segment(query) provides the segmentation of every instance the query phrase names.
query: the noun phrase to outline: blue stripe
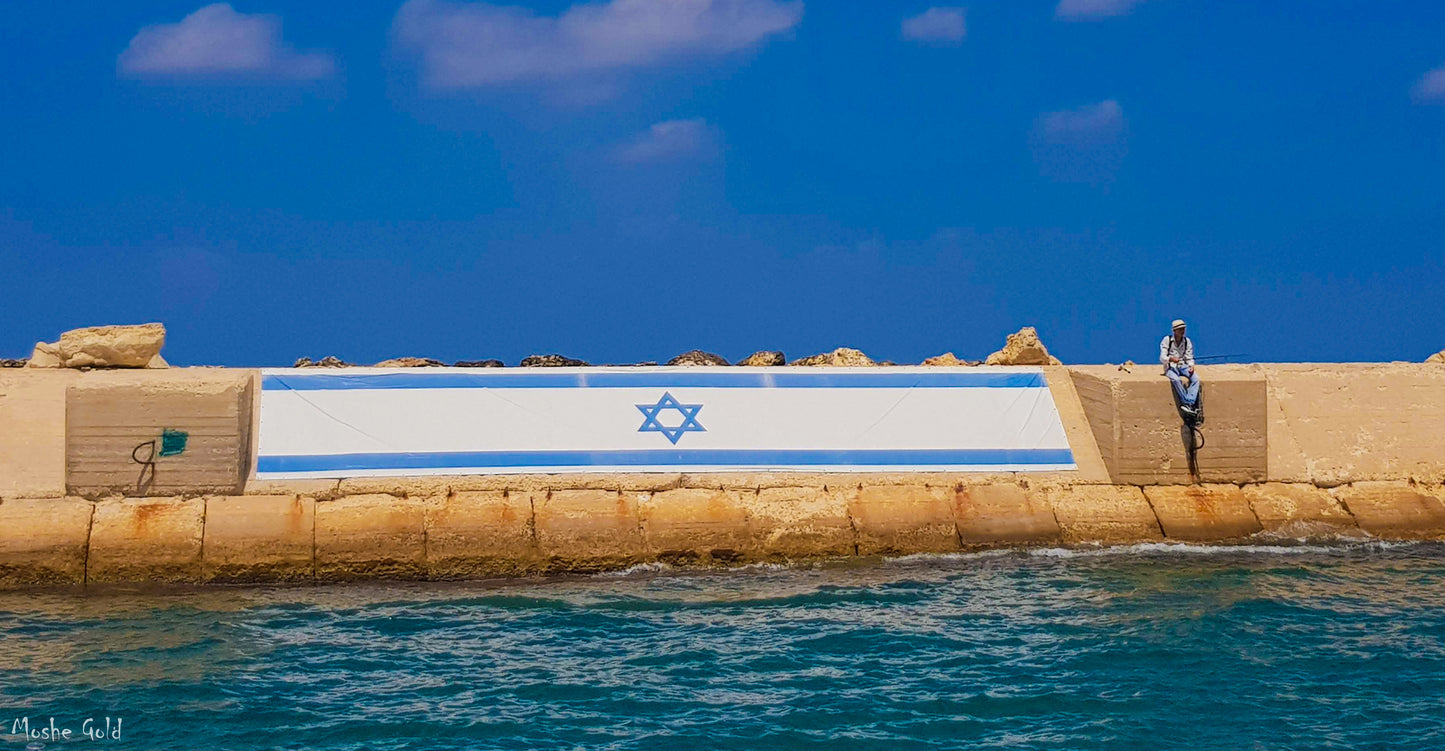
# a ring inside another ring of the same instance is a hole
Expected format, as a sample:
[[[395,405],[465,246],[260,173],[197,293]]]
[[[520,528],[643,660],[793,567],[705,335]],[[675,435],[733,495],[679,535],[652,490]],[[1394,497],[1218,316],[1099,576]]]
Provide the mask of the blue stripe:
[[[336,455],[282,455],[258,457],[257,471],[263,473],[363,470],[407,470],[524,468],[547,467],[551,468],[649,466],[791,467],[806,466],[988,466],[1011,465],[1067,465],[1075,463],[1070,449],[801,450],[751,450],[745,449],[663,450],[529,451],[348,454]]]
[[[1042,372],[943,371],[935,373],[901,372],[866,372],[850,373],[714,371],[690,372],[638,372],[465,372],[445,371],[424,373],[408,372],[377,374],[267,374],[263,376],[263,390],[374,390],[385,389],[552,388],[902,388],[1040,388],[1047,385]]]

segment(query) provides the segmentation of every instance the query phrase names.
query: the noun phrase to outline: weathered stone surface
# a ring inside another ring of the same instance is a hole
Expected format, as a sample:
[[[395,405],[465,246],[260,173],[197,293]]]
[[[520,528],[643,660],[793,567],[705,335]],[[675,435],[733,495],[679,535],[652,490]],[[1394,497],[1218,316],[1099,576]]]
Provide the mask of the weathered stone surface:
[[[791,366],[824,366],[847,367],[873,367],[878,364],[859,350],[848,348],[838,348],[831,352],[805,357],[791,362]]]
[[[243,495],[267,495],[300,496],[319,501],[331,500],[350,493],[340,493],[340,481],[335,479],[318,478],[296,479],[251,479],[247,481]]]
[[[1275,535],[1297,538],[1329,537],[1361,534],[1354,519],[1330,493],[1311,485],[1301,484],[1266,483],[1246,486],[1242,490],[1265,531]]]
[[[395,579],[422,579],[425,574],[425,503],[422,499],[375,494],[342,497],[335,500],[317,503],[315,513],[315,545],[316,575],[318,580],[335,581],[382,578]]]
[[[483,360],[462,360],[454,363],[452,367],[467,368],[500,368],[506,366],[500,359],[485,359]]]
[[[1079,392],[1069,370],[1061,366],[1043,366],[1044,376],[1073,457],[1076,469],[1071,471],[1065,470],[1059,473],[1069,484],[1088,483],[1106,484],[1112,482],[1108,467],[1102,456],[1102,448],[1097,440]],[[1041,481],[1049,480],[1040,473],[1030,473],[1024,475]]]
[[[856,554],[855,535],[848,517],[847,499],[857,491],[831,489],[820,487],[776,487],[762,489],[755,495],[743,495],[748,510],[749,522],[759,553],[763,558],[780,560],[844,556]]]
[[[922,361],[921,365],[933,367],[955,367],[976,366],[980,364],[980,361],[963,360],[958,358],[952,352],[948,352],[941,355],[930,357]]]
[[[783,352],[779,351],[759,351],[750,355],[737,363],[739,366],[754,367],[758,367],[781,366],[786,365],[786,358]]]
[[[1239,541],[1263,530],[1241,489],[1236,485],[1207,484],[1194,486],[1157,486],[1144,488],[1145,495],[1153,508],[1167,539],[1196,542],[1216,542]]]
[[[571,358],[556,354],[549,354],[545,355],[533,355],[525,358],[520,362],[520,367],[585,367],[590,364],[581,360]]]
[[[535,524],[538,543],[547,565],[554,570],[573,571],[591,571],[622,568],[650,559],[644,545],[638,513],[639,496],[645,494],[598,490],[557,490],[544,497],[534,497]]]
[[[189,583],[200,581],[205,505],[204,499],[153,498],[104,500],[96,503],[89,543],[87,580],[93,583],[104,582]]]
[[[68,385],[89,374],[66,370],[0,370],[0,498],[57,498],[65,495],[66,393]]]
[[[1427,358],[1424,362],[1431,363],[1438,363],[1445,364],[1445,349]]]
[[[747,552],[755,547],[749,527],[747,508],[743,499],[748,492],[704,489],[678,489],[643,495],[639,500],[638,510],[645,541],[650,553],[668,563],[735,563],[743,560]]]
[[[545,494],[549,490],[658,491],[681,487],[681,473],[564,473],[558,474],[428,476],[414,477],[372,477],[350,478],[339,481],[339,495],[349,495],[381,493],[409,497],[427,497],[444,496],[451,492],[503,490]]]
[[[1387,539],[1445,539],[1445,501],[1408,482],[1384,481],[1366,481],[1336,488],[1330,491],[1335,498],[1342,502],[1362,530],[1374,536]]]
[[[986,365],[1057,365],[1061,363],[1050,355],[1033,327],[1025,327],[1007,337],[1005,346],[1000,350],[989,355],[985,361]]]
[[[302,357],[295,361],[292,367],[296,368],[315,367],[324,367],[328,368],[337,367],[353,367],[353,363],[347,362],[335,356],[326,356],[318,361],[314,361],[307,357]]]
[[[540,568],[541,558],[533,530],[532,496],[527,492],[467,491],[454,494],[426,507],[426,538],[428,575],[433,579],[475,579],[488,577],[521,575]]]
[[[408,356],[389,359],[377,363],[374,367],[395,368],[422,367],[444,367],[445,363],[432,358],[412,357]]]
[[[13,499],[0,502],[0,587],[83,583],[85,579],[86,556],[93,504],[81,498],[47,498],[43,499]]]
[[[849,514],[857,530],[858,551],[860,555],[892,555],[929,552],[951,552],[959,549],[959,536],[955,521],[952,487],[915,486],[865,486],[855,495],[850,495],[848,503]]]
[[[206,499],[202,564],[202,579],[209,582],[246,582],[311,581],[314,577],[315,503],[313,499],[290,495],[253,496],[219,496]]]
[[[669,366],[726,366],[731,365],[726,359],[718,355],[698,350],[691,350],[673,358],[666,363]]]
[[[1158,541],[1163,539],[1163,533],[1158,521],[1142,490],[1132,486],[1098,485],[1048,485],[1030,491],[1042,495],[1049,503],[1059,524],[1064,542],[1071,544],[1092,543],[1111,545]]]
[[[1062,533],[1047,500],[1040,495],[1028,493],[1017,484],[986,484],[982,485],[961,485],[955,490],[954,503],[959,538],[965,547],[1003,547],[1019,545],[1043,545],[1056,544],[1062,541]]]
[[[159,322],[139,325],[90,327],[64,332],[56,344],[37,343],[35,353],[29,362],[30,367],[103,368],[110,367],[145,368],[156,358],[165,342],[165,328]]]

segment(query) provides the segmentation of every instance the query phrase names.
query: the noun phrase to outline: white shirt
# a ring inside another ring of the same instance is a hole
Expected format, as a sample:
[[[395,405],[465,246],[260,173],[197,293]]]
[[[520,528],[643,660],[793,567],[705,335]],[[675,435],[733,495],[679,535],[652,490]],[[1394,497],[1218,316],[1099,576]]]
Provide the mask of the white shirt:
[[[1176,343],[1172,334],[1167,336],[1161,341],[1160,350],[1160,363],[1168,368],[1171,356],[1177,357],[1181,364],[1193,368],[1195,364],[1192,341],[1187,336],[1183,338],[1182,342]]]

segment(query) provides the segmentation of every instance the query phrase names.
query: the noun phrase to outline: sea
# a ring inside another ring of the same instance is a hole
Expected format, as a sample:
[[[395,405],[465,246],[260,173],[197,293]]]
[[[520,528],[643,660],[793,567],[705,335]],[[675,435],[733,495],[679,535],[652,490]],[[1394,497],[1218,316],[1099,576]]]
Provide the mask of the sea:
[[[10,592],[0,598],[0,748],[267,749],[880,749],[1445,749],[1445,547],[1435,544],[1355,543],[1215,547],[1157,544],[1111,549],[1007,551],[697,570],[650,566],[597,576],[488,582]]]

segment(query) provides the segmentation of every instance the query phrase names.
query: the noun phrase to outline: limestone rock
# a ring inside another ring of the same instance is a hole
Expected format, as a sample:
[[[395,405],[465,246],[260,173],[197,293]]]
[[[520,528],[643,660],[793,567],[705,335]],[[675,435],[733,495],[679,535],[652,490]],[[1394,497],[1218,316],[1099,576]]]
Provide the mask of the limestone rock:
[[[412,357],[401,357],[385,360],[377,363],[374,367],[393,368],[424,367],[445,367],[444,363],[438,360],[430,358]]]
[[[691,350],[675,357],[667,362],[667,366],[729,366],[730,364],[726,359],[718,355],[698,350]]]
[[[536,355],[525,357],[520,363],[520,367],[587,367],[590,363],[556,354]]]
[[[957,358],[952,352],[948,352],[941,355],[930,357],[925,360],[920,364],[924,366],[947,367],[952,367],[975,366],[981,363],[978,361],[964,360]]]
[[[1009,335],[1004,348],[989,355],[986,361],[986,365],[1057,365],[1062,364],[1058,359],[1050,356],[1046,348],[1039,338],[1034,327],[1024,327],[1014,334]]]
[[[780,351],[758,351],[740,361],[737,365],[751,367],[780,366],[787,365],[784,353]]]
[[[28,360],[24,359],[0,359],[0,368],[17,368],[26,367]]]
[[[500,368],[506,366],[501,360],[495,359],[486,359],[484,360],[468,360],[458,361],[454,363],[453,367],[464,368]]]
[[[305,357],[300,358],[291,366],[295,368],[316,367],[352,367],[353,364],[342,360],[334,356],[327,356],[318,361],[313,361],[309,358]]]
[[[1426,359],[1425,362],[1430,363],[1434,363],[1445,364],[1445,350],[1443,350],[1435,354]]]
[[[878,364],[859,350],[848,348],[838,348],[831,352],[802,358],[791,363],[792,366],[830,366],[853,367],[872,367]]]
[[[38,343],[28,365],[35,368],[105,368],[110,367],[141,368],[148,367],[157,356],[165,341],[165,327],[158,323],[137,325],[88,327],[64,332],[56,344]]]
[[[165,369],[170,367],[166,360],[158,353],[144,366],[148,369]]]

